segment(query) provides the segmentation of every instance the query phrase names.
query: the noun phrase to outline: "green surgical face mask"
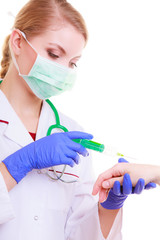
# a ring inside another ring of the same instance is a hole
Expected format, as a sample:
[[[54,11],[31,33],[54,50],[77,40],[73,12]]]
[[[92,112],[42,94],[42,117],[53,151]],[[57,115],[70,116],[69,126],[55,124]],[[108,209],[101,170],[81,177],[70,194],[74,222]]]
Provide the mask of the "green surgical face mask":
[[[37,57],[28,75],[25,75],[21,74],[17,63],[15,58],[13,54],[12,53],[12,58],[15,65],[19,73],[19,74],[26,82],[36,96],[41,99],[46,99],[59,94],[63,93],[64,91],[69,90],[73,87],[76,77],[76,73],[75,69],[72,69],[47,59],[39,55],[35,49],[30,43],[23,32],[21,32],[24,38],[27,42],[37,54]]]

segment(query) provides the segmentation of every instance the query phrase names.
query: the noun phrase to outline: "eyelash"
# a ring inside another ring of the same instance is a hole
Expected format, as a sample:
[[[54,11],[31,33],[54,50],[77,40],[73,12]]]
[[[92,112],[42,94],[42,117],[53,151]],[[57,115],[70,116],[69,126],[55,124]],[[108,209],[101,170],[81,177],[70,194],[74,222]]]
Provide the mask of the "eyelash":
[[[75,63],[71,63],[71,66],[76,67],[77,67],[77,64]]]
[[[58,59],[59,57],[59,56],[49,51],[48,50],[48,54],[50,57]]]

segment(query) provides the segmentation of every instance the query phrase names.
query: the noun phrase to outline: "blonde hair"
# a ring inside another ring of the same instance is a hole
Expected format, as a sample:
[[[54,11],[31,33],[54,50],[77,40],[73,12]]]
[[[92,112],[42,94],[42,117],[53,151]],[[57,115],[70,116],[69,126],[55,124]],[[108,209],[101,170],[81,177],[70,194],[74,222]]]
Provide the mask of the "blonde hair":
[[[30,0],[20,11],[17,15],[14,23],[13,28],[19,29],[20,30],[26,34],[27,38],[32,37],[33,37],[44,32],[48,26],[52,24],[53,26],[53,22],[55,19],[55,23],[58,19],[60,20],[64,20],[68,22],[72,25],[83,35],[86,42],[87,42],[88,38],[88,34],[86,26],[83,18],[79,12],[69,3],[65,0]],[[8,70],[11,60],[11,56],[9,46],[9,44],[10,34],[5,40],[2,50],[2,58],[1,63],[0,78],[4,78]]]

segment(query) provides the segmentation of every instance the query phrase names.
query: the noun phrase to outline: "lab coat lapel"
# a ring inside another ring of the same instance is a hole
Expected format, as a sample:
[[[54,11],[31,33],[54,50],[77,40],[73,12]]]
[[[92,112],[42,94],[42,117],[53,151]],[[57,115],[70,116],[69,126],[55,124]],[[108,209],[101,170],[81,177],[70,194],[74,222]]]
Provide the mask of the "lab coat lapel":
[[[36,137],[36,141],[37,140],[41,138],[46,136],[49,126],[56,124],[55,116],[53,111],[49,105],[46,101],[43,101],[43,103],[40,116],[39,121]]]
[[[14,110],[6,97],[2,91],[0,89],[0,119],[8,122],[7,126],[4,128],[2,134],[11,140],[15,142],[22,147],[23,147],[32,142],[33,142],[33,140],[29,133],[28,134],[27,130],[18,116]]]

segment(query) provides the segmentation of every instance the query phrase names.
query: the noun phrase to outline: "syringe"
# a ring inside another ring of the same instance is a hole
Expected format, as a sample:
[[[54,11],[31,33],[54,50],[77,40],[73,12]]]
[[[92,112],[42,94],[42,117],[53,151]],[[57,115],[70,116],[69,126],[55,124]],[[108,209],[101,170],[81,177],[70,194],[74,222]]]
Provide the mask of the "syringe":
[[[103,153],[110,156],[126,157],[128,157],[124,155],[115,150],[113,147],[107,145],[106,147],[104,144],[103,144],[95,142],[90,140],[84,139],[74,139],[73,141],[77,142],[78,143],[79,143],[86,148],[102,153]]]

